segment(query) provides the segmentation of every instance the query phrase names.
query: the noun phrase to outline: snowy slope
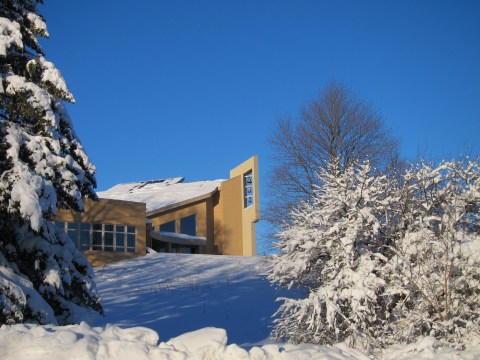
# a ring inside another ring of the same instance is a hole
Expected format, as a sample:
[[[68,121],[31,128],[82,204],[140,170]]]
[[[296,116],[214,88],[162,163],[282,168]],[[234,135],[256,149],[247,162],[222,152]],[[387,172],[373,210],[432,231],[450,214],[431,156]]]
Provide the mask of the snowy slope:
[[[153,329],[159,333],[161,340],[166,340],[186,332],[210,326],[226,329],[231,342],[244,345],[261,343],[270,336],[273,315],[278,305],[274,300],[282,294],[276,292],[260,274],[262,266],[261,257],[244,257],[177,254],[152,254],[147,256],[117,263],[96,269],[97,285],[106,313],[106,317],[98,317],[94,319],[96,325],[103,326],[109,323],[124,327],[139,326],[146,326]]]
[[[96,327],[83,323],[71,326],[43,326],[23,324],[0,327],[0,360],[11,360],[103,359],[128,360],[158,359],[181,360],[199,359],[209,360],[270,360],[339,359],[366,360],[368,357],[341,344],[334,346],[276,344],[268,336],[271,324],[271,315],[276,309],[275,298],[283,294],[277,293],[260,275],[262,264],[260,257],[237,257],[176,254],[152,254],[145,257],[120,262],[96,269],[99,290],[107,315],[103,317],[94,317],[90,319]],[[472,346],[464,351],[438,348],[433,338],[424,338],[411,345],[397,345],[384,352],[384,359],[480,359],[480,346]]]

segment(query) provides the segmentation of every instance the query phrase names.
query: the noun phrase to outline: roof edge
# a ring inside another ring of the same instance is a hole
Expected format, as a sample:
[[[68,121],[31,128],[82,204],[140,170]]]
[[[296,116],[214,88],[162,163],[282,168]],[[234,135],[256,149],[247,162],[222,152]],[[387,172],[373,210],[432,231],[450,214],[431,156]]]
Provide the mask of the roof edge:
[[[217,186],[214,190],[208,193],[189,199],[185,200],[156,209],[155,210],[147,211],[146,214],[147,217],[159,214],[160,213],[171,210],[176,208],[209,198],[217,192],[219,191],[219,186]]]

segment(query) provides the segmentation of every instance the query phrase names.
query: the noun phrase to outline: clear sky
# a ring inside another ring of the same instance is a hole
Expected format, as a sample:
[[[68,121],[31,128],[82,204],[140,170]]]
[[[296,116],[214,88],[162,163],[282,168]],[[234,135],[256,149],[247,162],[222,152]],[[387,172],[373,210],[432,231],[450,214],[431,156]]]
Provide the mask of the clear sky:
[[[480,1],[387,1],[301,1],[239,1],[162,1],[158,0],[74,1],[47,0],[40,8],[47,21],[51,39],[43,42],[46,58],[60,69],[76,99],[69,111],[80,139],[97,168],[98,190],[104,190],[118,183],[185,175],[187,181],[227,178],[229,170],[254,154],[259,154],[261,191],[265,193],[266,178],[270,169],[267,139],[277,118],[286,115],[294,116],[330,80],[344,81],[361,97],[370,102],[383,114],[386,123],[400,139],[403,155],[412,158],[420,153],[439,158],[456,156],[466,148],[480,154]]]

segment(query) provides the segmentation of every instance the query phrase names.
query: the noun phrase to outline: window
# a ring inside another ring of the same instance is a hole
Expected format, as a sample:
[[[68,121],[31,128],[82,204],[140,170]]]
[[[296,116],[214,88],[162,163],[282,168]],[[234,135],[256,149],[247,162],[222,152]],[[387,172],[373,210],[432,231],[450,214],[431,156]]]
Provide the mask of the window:
[[[91,224],[89,223],[81,223],[80,226],[80,241],[79,246],[78,246],[80,250],[89,250],[91,247],[91,240],[90,242],[91,236]]]
[[[175,233],[176,231],[176,224],[175,220],[168,222],[160,225],[160,232],[170,232]]]
[[[196,215],[194,214],[180,219],[180,232],[187,235],[196,236]]]
[[[253,178],[252,171],[250,171],[245,174],[244,175],[244,208],[246,208],[252,205],[253,205],[254,201],[253,182]]]
[[[103,251],[113,251],[114,240],[114,236],[113,232],[105,232],[104,235],[104,241],[103,245],[104,245]]]
[[[125,250],[125,234],[123,233],[117,232],[115,236],[115,241],[116,245],[115,250],[117,252],[124,252]]]
[[[79,224],[75,222],[69,222],[67,226],[67,233],[70,238],[76,243],[78,242],[78,233],[79,235],[78,226]]]
[[[103,224],[80,223],[74,222],[55,222],[56,227],[64,230],[75,243],[80,250],[92,250],[114,252],[135,252],[136,246],[136,227],[123,225]]]
[[[127,234],[127,252],[135,252],[135,246],[136,238],[135,234]]]
[[[93,230],[92,235],[92,246],[91,250],[102,250],[102,236],[103,228],[102,224],[93,224],[92,227]]]

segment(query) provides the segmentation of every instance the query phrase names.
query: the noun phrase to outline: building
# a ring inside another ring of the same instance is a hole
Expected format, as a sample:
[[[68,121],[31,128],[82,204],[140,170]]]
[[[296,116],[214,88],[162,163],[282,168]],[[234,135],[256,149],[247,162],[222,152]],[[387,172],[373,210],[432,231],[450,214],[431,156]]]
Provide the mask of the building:
[[[226,180],[200,181],[188,183],[182,178],[176,178],[121,184],[98,194],[100,202],[86,201],[84,213],[60,210],[56,219],[58,226],[63,227],[89,259],[94,267],[110,262],[121,260],[145,254],[147,245],[157,251],[208,254],[252,256],[256,254],[256,223],[259,219],[258,157],[254,156],[230,171],[230,178]]]

